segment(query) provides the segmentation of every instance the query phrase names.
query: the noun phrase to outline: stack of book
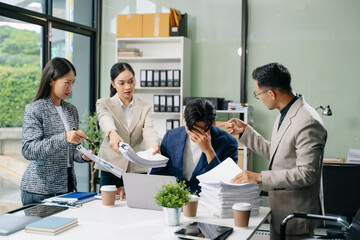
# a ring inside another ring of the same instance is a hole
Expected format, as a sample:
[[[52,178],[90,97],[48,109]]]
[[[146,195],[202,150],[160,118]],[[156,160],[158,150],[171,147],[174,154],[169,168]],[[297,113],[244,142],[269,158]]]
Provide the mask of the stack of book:
[[[46,218],[45,218],[30,224],[25,227],[25,231],[29,233],[34,233],[50,235],[55,235],[73,227],[77,225],[78,223],[78,219],[76,218],[68,218],[51,216]]]
[[[349,164],[350,163],[360,164],[360,150],[356,149],[350,149],[348,152],[347,159]]]
[[[199,179],[201,188],[200,199],[199,203],[208,208],[212,214],[221,218],[229,218],[233,217],[233,212],[232,207],[234,203],[243,202],[251,203],[252,207],[251,212],[252,216],[259,214],[259,208],[261,203],[259,187],[257,183],[250,183],[236,184],[230,183],[231,179],[242,171],[230,157],[210,171],[197,177]]]
[[[138,57],[140,56],[140,52],[138,48],[118,48],[118,57]]]

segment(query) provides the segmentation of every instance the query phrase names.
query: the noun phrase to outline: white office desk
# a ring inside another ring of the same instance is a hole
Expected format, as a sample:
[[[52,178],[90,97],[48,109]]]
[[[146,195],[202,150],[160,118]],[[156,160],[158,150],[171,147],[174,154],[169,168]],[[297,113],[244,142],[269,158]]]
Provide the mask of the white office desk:
[[[262,221],[266,217],[270,210],[269,208],[260,208],[260,216],[250,217],[249,227],[245,229],[235,227],[233,218],[225,219],[220,219],[211,215],[206,208],[199,206],[197,217],[193,218],[188,218],[181,216],[180,222],[180,226],[170,227],[164,225],[163,212],[161,211],[137,209],[128,207],[125,201],[116,201],[115,207],[103,207],[101,200],[95,200],[84,204],[81,208],[73,208],[57,214],[55,216],[70,217],[74,217],[78,218],[78,226],[54,236],[26,233],[25,229],[8,236],[1,236],[1,239],[8,240],[12,239],[15,240],[46,240],[50,239],[73,240],[104,240],[117,239],[126,240],[130,239],[132,240],[155,239],[159,240],[164,239],[177,239],[174,232],[189,223],[195,221],[210,223],[227,226],[234,227],[234,231],[227,239],[234,239],[238,240],[247,239],[253,231]]]

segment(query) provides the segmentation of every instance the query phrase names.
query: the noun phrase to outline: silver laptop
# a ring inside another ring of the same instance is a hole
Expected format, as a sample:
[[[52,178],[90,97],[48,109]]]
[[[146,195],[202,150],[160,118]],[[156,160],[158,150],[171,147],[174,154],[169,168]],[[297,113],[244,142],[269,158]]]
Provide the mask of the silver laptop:
[[[23,229],[29,224],[33,222],[37,221],[46,217],[68,209],[68,207],[62,206],[47,205],[41,204],[37,205],[31,204],[11,211],[7,213],[0,215],[0,235],[8,235],[15,232]]]
[[[128,207],[136,208],[156,210],[161,210],[162,208],[154,203],[155,201],[153,197],[160,188],[162,183],[166,184],[169,182],[176,183],[176,177],[172,176],[153,175],[130,173],[123,173],[123,180],[124,184],[127,203]]]

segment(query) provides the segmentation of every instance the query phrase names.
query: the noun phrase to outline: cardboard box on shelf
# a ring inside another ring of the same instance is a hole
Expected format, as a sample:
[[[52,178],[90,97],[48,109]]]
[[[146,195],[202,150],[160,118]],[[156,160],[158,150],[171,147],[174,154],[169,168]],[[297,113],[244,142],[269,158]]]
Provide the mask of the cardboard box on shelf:
[[[143,14],[143,27],[142,36],[145,37],[169,37],[170,31],[170,14],[168,13],[157,13],[155,14]]]
[[[128,14],[126,15],[117,15],[117,38],[130,38],[143,37],[142,30],[143,32],[143,15],[141,14]]]
[[[238,151],[238,160],[237,164],[243,171],[244,167],[244,150],[240,149]],[[247,164],[247,168],[248,170],[250,165],[249,162],[249,150],[247,150],[246,152],[248,159]]]

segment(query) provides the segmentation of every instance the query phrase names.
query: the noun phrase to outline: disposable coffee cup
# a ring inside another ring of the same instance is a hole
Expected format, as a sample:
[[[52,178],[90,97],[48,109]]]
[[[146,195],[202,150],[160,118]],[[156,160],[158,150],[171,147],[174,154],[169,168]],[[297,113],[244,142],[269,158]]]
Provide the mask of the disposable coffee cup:
[[[197,210],[199,197],[195,195],[191,195],[190,198],[190,199],[187,205],[183,206],[183,213],[185,217],[196,217]]]
[[[103,206],[110,207],[114,206],[115,202],[116,191],[117,189],[115,185],[104,185],[99,189],[101,190],[102,200]]]
[[[235,226],[238,227],[243,228],[247,228],[248,226],[251,209],[251,204],[249,203],[235,203],[232,208],[233,209]]]

